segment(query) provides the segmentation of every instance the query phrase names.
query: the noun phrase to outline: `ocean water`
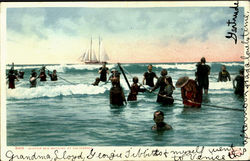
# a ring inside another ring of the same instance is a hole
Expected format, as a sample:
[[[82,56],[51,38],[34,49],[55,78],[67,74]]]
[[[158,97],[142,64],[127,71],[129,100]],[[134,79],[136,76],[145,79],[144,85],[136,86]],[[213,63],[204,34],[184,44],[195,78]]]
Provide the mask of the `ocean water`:
[[[46,68],[50,70],[56,69],[60,80],[53,82],[52,81],[42,82],[38,81],[37,88],[29,88],[29,79],[31,70],[35,68],[37,71],[42,67],[38,65],[18,65],[14,68],[25,72],[24,79],[20,79],[16,84],[16,89],[6,89],[7,133],[7,145],[10,146],[194,146],[198,145],[211,146],[229,146],[232,144],[239,146],[243,145],[243,139],[240,135],[244,121],[244,113],[241,111],[236,111],[208,106],[204,106],[200,109],[184,108],[181,101],[175,100],[174,105],[170,106],[166,106],[156,103],[157,96],[153,93],[139,93],[137,102],[130,102],[126,105],[121,107],[112,107],[109,103],[109,90],[112,84],[108,84],[101,83],[99,87],[90,85],[99,75],[97,70],[101,65],[72,65],[62,64],[60,65],[47,65]],[[218,74],[222,64],[226,65],[232,79],[238,74],[238,70],[243,67],[243,62],[225,63],[208,63],[211,67],[210,83],[208,96],[203,98],[206,103],[212,105],[243,109],[243,99],[233,94],[233,89],[232,82],[217,82]],[[153,71],[159,76],[162,69],[168,69],[168,75],[172,77],[174,85],[180,76],[188,76],[194,80],[196,67],[194,63],[162,63],[160,64],[153,64]],[[161,132],[153,131],[150,128],[154,125],[153,114],[156,110],[162,110],[165,115],[165,121],[173,127],[173,130]],[[138,76],[140,83],[142,80],[143,74],[147,69],[147,64],[121,64],[127,72],[128,79],[132,84],[132,76]],[[128,96],[129,90],[123,76],[121,74],[121,82],[126,96]],[[180,89],[178,87],[174,92],[173,97],[176,99],[181,99]],[[118,68],[117,64],[108,64],[109,69]],[[7,65],[7,71],[11,67]]]

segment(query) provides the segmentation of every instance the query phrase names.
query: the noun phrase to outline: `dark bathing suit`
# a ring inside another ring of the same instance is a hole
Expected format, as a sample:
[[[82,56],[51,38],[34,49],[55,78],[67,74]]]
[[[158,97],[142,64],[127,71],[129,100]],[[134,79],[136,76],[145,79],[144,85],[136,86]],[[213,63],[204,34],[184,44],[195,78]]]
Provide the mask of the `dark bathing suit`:
[[[238,76],[240,75],[236,76],[235,80],[237,81],[237,86],[236,84],[235,92],[233,93],[243,96],[244,94],[244,77],[242,76]]]
[[[172,96],[172,93],[168,94],[166,90],[165,89],[165,88],[167,85],[165,81],[166,78],[167,80],[171,86],[173,86],[172,82],[172,78],[171,77],[161,76],[157,81],[157,82],[153,89],[151,90],[153,91],[160,87],[159,93],[157,98],[157,102],[164,104],[169,104],[167,105],[173,104],[174,100]],[[168,97],[163,97],[159,95],[165,95]],[[171,98],[166,98],[169,97]]]
[[[101,69],[100,77],[100,81],[105,82],[107,81],[107,76],[106,76],[108,69],[107,67],[103,68],[104,67],[99,68],[100,71]]]
[[[145,71],[144,76],[146,80],[146,85],[151,86],[149,87],[154,87],[154,81],[153,80],[155,76],[156,78],[156,74],[153,72],[146,72]]]
[[[45,72],[41,72],[40,75],[40,81],[46,81],[46,76]]]
[[[197,72],[196,72],[198,84],[200,88],[208,89],[209,85],[209,80],[208,76],[210,71],[210,67],[207,65],[203,65],[199,63],[197,65]]]
[[[49,75],[51,79],[51,81],[57,81],[58,79],[57,80],[57,75],[49,74]]]
[[[219,76],[218,81],[223,82],[225,82],[229,80],[230,81],[231,81],[230,74],[229,75],[228,71],[221,71],[220,73],[219,71]]]
[[[133,83],[131,87],[130,94],[129,92],[128,99],[126,100],[131,101],[136,101],[137,99],[138,92],[145,92],[145,89],[140,89],[140,85],[139,87],[138,84]]]
[[[9,82],[9,88],[14,89],[15,87],[15,79],[16,79],[18,78],[14,75],[12,74],[8,76]]]
[[[121,88],[118,84],[116,87],[112,87],[110,90],[110,104],[115,105],[122,106],[123,104],[123,100],[124,102],[125,98],[122,87]]]

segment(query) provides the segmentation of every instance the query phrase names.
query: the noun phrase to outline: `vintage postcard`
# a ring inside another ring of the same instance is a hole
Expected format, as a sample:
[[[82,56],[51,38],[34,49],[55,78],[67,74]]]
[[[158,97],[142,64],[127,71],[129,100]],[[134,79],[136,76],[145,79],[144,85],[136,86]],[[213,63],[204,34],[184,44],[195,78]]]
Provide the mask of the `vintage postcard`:
[[[245,1],[195,2],[173,2],[41,2],[1,3],[1,161],[22,161],[35,160],[39,161],[136,160],[172,160],[176,161],[189,160],[250,160],[249,125],[249,76],[250,72],[249,57],[249,2]]]

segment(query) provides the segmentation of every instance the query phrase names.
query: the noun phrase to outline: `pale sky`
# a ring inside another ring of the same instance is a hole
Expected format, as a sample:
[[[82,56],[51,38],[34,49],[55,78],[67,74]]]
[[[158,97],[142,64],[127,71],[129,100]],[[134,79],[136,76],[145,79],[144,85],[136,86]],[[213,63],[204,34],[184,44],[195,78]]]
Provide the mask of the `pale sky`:
[[[102,38],[105,49],[110,58],[110,62],[132,63],[155,62],[198,62],[203,55],[209,62],[218,61],[241,61],[240,56],[243,56],[244,48],[240,42],[242,39],[241,35],[243,31],[243,8],[240,8],[237,19],[238,37],[238,43],[236,46],[233,40],[225,38],[227,32],[231,30],[232,26],[227,26],[226,21],[233,18],[234,10],[227,7],[166,7],[144,8],[91,8],[87,7],[69,8],[51,8],[7,8],[7,48],[6,63],[25,64],[42,64],[55,63],[59,64],[70,63],[77,63],[79,58],[88,47],[92,35],[94,45],[97,45],[99,34]]]

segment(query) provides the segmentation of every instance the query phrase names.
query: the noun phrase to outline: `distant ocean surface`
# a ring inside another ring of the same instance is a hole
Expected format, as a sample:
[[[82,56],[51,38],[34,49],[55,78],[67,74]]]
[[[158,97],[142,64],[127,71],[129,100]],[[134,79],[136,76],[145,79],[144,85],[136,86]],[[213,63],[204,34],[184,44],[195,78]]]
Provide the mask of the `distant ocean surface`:
[[[49,76],[46,83],[39,80],[36,88],[29,88],[30,84],[28,80],[32,69],[36,69],[37,73],[39,74],[40,65],[16,65],[15,70],[23,70],[25,74],[23,79],[16,83],[16,89],[6,89],[7,105],[7,145],[10,146],[194,146],[198,145],[211,146],[239,146],[243,145],[243,139],[240,135],[244,121],[244,113],[240,111],[235,111],[204,106],[200,109],[184,108],[181,101],[176,100],[172,106],[164,106],[156,103],[157,96],[152,93],[139,93],[137,102],[130,102],[125,106],[117,108],[110,106],[109,101],[109,90],[112,84],[108,84],[101,83],[99,87],[91,85],[99,75],[98,70],[101,65],[63,65],[45,65],[51,71],[56,69],[59,81],[51,82]],[[207,104],[243,109],[243,99],[234,94],[232,82],[217,82],[218,74],[222,65],[226,65],[232,79],[238,74],[239,69],[243,68],[243,62],[228,62],[224,63],[208,63],[211,68],[209,91],[208,97],[203,99]],[[159,63],[153,65],[153,71],[159,76],[162,69],[168,69],[168,75],[172,77],[174,85],[179,77],[188,76],[193,80],[195,77],[196,63]],[[152,131],[151,128],[154,124],[153,117],[153,113],[157,110],[162,110],[165,115],[165,121],[173,127],[173,130],[161,132]],[[143,73],[147,71],[147,64],[122,64],[125,70],[129,72],[127,76],[132,85],[132,76],[137,76],[142,83]],[[127,98],[129,89],[122,75],[121,74],[121,83]],[[177,99],[181,99],[180,89],[176,88],[174,92],[173,97]],[[108,69],[119,69],[117,64],[107,64]],[[6,65],[6,73],[11,67]]]

